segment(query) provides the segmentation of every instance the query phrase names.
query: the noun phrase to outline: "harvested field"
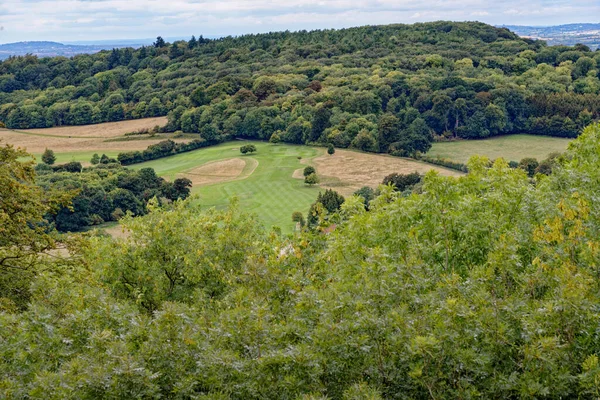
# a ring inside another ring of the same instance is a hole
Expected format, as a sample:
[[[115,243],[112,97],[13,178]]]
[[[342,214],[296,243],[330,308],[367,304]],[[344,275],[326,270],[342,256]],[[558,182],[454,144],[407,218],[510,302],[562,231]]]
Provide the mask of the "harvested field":
[[[164,124],[167,120],[163,117],[155,118],[99,124],[95,125],[62,127],[17,131],[0,129],[0,139],[3,143],[7,143],[24,148],[32,154],[39,155],[47,148],[52,149],[56,154],[96,152],[103,153],[116,153],[124,151],[144,150],[150,145],[165,140],[164,136],[148,139],[126,141],[106,142],[104,140],[122,136],[126,133],[145,128],[151,128],[158,124]],[[185,138],[174,141],[187,141]]]
[[[178,174],[177,177],[181,178],[185,177],[191,180],[194,187],[199,186],[226,182],[246,177],[252,174],[258,165],[258,161],[248,158],[246,159],[236,158],[210,162],[183,173]]]
[[[155,117],[142,119],[103,123],[99,124],[78,126],[67,126],[39,129],[18,130],[20,132],[27,133],[50,136],[78,138],[112,138],[124,135],[125,133],[134,132],[144,129],[152,129],[157,125],[162,126],[167,123],[167,117]]]
[[[350,195],[363,186],[377,187],[382,181],[384,177],[392,173],[406,174],[416,172],[423,174],[433,169],[445,176],[461,176],[460,172],[413,160],[383,155],[369,154],[345,150],[336,150],[335,155],[323,155],[311,160],[321,180],[320,187],[331,188],[346,196]],[[294,178],[303,179],[302,169],[294,171]]]

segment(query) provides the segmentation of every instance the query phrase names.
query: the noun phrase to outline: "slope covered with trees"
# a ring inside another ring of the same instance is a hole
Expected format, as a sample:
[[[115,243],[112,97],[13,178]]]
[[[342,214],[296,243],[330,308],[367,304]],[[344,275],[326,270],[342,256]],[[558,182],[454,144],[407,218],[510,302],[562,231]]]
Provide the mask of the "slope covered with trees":
[[[319,142],[371,151],[404,154],[428,150],[433,134],[447,137],[478,138],[501,134],[526,132],[575,138],[583,126],[600,117],[600,52],[593,52],[585,46],[547,46],[542,42],[519,38],[508,30],[479,23],[435,22],[411,25],[370,26],[339,30],[283,32],[208,40],[203,38],[169,44],[159,39],[154,46],[137,49],[119,49],[92,55],[38,59],[32,56],[12,58],[0,63],[0,121],[15,129],[84,124],[163,115],[170,116],[166,131],[196,132],[208,142],[238,137],[268,140],[276,133],[280,140],[291,143]]]
[[[505,160],[471,159],[467,176],[446,179],[432,172],[425,176],[417,193],[400,193],[387,186],[365,207],[362,197],[347,197],[340,208],[321,206],[314,227],[290,238],[260,229],[253,217],[240,210],[234,200],[228,209],[203,212],[186,200],[164,210],[151,200],[148,216],[123,220],[131,235],[124,239],[88,238],[70,239],[70,258],[36,256],[30,241],[0,242],[0,269],[20,278],[0,282],[0,387],[6,398],[150,398],[257,399],[596,398],[600,379],[598,324],[600,320],[600,204],[597,200],[600,178],[600,124],[589,127],[556,162],[552,174],[529,178],[521,168],[511,169]],[[45,201],[20,178],[19,153],[4,147],[0,157],[16,173],[0,187],[2,227],[28,226],[26,220],[39,221],[39,211],[30,205]],[[28,197],[29,205],[18,217],[10,212],[6,194]],[[33,232],[31,237],[46,242],[46,232]],[[339,203],[331,193],[322,197]],[[29,251],[23,260],[19,249]]]

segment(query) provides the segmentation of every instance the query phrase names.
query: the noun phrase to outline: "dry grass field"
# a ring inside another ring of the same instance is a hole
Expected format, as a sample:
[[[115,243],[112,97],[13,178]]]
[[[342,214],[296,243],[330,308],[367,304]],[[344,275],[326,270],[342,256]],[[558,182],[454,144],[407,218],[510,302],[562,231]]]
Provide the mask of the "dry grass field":
[[[27,151],[35,155],[39,155],[47,148],[51,149],[57,154],[71,153],[76,154],[80,153],[97,152],[115,153],[123,151],[143,150],[149,146],[165,139],[161,138],[108,142],[105,140],[121,137],[126,133],[132,132],[147,128],[151,129],[157,125],[163,125],[167,122],[165,117],[143,119],[82,126],[75,126],[15,131],[6,129],[0,129],[0,141],[27,149]]]
[[[311,160],[310,164],[314,166],[321,180],[320,187],[331,188],[346,196],[350,195],[363,186],[369,186],[375,188],[381,183],[384,177],[392,173],[406,174],[416,172],[424,174],[431,170],[435,170],[445,176],[461,176],[460,172],[413,160],[384,155],[370,154],[346,150],[336,150],[334,155],[325,154]],[[294,178],[303,179],[303,169],[294,171]]]

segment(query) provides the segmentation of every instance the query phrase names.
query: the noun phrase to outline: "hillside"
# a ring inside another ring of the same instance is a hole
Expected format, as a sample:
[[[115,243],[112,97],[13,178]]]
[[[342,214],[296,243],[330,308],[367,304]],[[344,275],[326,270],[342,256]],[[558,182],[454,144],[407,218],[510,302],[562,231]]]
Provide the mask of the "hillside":
[[[267,140],[275,133],[288,143],[331,143],[338,147],[353,147],[361,150],[402,155],[428,151],[434,135],[467,139],[522,132],[576,138],[581,128],[600,117],[600,55],[585,48],[549,47],[543,42],[520,38],[509,30],[478,23],[436,22],[410,25],[368,26],[348,29],[273,33],[212,40],[201,38],[169,44],[159,40],[154,47],[130,48],[74,57],[70,59],[22,57],[0,63],[0,120],[10,127],[19,129],[83,124],[168,115],[169,122],[163,130],[196,133],[210,141],[220,141],[234,137]]]

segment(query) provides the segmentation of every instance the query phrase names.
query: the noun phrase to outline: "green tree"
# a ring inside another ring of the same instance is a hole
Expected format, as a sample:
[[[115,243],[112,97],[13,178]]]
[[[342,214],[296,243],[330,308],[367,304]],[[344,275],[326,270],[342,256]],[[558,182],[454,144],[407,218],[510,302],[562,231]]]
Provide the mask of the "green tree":
[[[274,132],[271,136],[269,140],[270,143],[275,144],[280,143],[281,139],[279,134],[276,132]]]
[[[331,144],[328,144],[327,152],[329,155],[333,155],[335,153],[335,149],[334,145],[330,143]]]
[[[56,240],[45,219],[46,215],[55,212],[61,207],[68,204],[75,193],[70,190],[45,190],[35,185],[34,161],[31,156],[21,149],[15,149],[10,145],[5,145],[0,148],[0,309],[10,309],[11,307],[24,308],[29,300],[29,286],[47,260],[49,251],[56,248]]]
[[[319,183],[319,179],[316,174],[317,173],[312,173],[306,176],[305,175],[304,183],[310,186],[314,185]]]
[[[315,174],[316,172],[315,168],[312,166],[306,166],[303,171],[303,176],[306,177],[312,174]]]
[[[535,174],[535,172],[539,165],[539,163],[536,158],[527,157],[522,159],[519,163],[519,168],[523,169],[527,174],[529,177],[533,177]]]
[[[100,163],[100,158],[98,154],[96,152],[92,157],[90,162],[91,162],[92,165],[96,165]]]
[[[257,151],[257,150],[256,146],[252,144],[248,144],[240,147],[240,152],[243,154],[252,153]]]
[[[56,161],[56,157],[54,153],[51,149],[46,148],[44,152],[41,157],[42,162],[48,165],[53,165],[55,162]]]

